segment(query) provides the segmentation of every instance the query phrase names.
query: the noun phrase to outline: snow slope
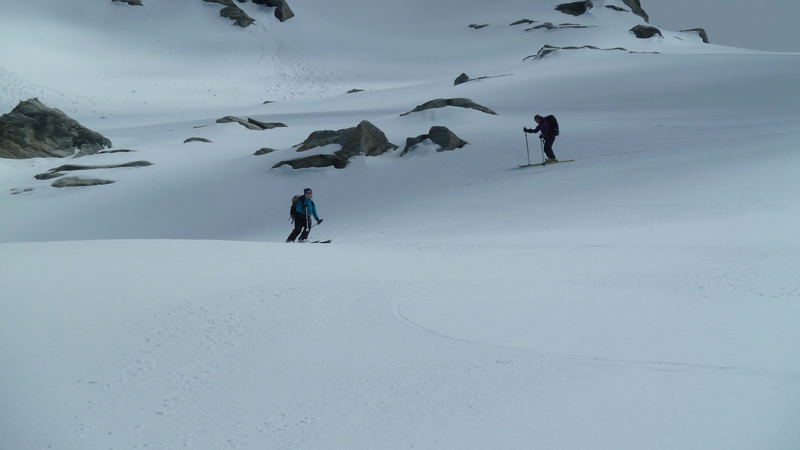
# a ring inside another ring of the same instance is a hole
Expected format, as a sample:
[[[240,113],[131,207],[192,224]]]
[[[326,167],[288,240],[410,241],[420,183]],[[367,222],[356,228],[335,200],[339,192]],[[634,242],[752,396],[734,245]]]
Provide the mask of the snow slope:
[[[603,7],[623,2],[599,1],[587,16],[564,16],[551,1],[410,1],[290,2],[297,17],[280,24],[262,6],[240,4],[258,23],[242,31],[217,15],[220,6],[196,1],[146,2],[143,8],[84,0],[64,2],[13,0],[0,18],[0,57],[3,112],[30,95],[66,112],[132,153],[96,155],[69,161],[78,164],[110,164],[142,159],[155,163],[149,168],[94,171],[118,182],[86,189],[56,189],[32,177],[66,161],[52,159],[0,161],[0,334],[0,443],[2,448],[289,448],[794,449],[800,445],[800,331],[800,278],[799,131],[800,55],[765,53],[701,44],[696,36],[662,30],[665,37],[639,41],[627,31],[642,19]],[[314,130],[353,127],[364,119],[376,124],[400,150],[380,157],[356,158],[347,169],[270,169]],[[335,239],[333,245],[286,245],[288,199],[304,187],[312,187],[323,222],[311,237]],[[521,132],[535,113],[555,113],[562,127],[555,154],[576,161],[543,168],[518,168],[518,164],[541,158],[538,140]],[[434,125],[447,126],[471,145],[441,154],[426,144],[400,158],[405,138],[425,133]],[[455,107],[400,116],[425,100],[465,96],[498,112],[497,117]],[[286,123],[289,127],[259,132],[214,121],[227,114]],[[541,60],[531,58],[544,44],[627,48],[631,51],[563,50]],[[510,23],[522,19],[589,25],[581,29],[531,30]],[[488,79],[452,86],[460,72]],[[191,136],[208,137],[213,143],[182,143]],[[262,146],[279,150],[267,156],[252,156]]]

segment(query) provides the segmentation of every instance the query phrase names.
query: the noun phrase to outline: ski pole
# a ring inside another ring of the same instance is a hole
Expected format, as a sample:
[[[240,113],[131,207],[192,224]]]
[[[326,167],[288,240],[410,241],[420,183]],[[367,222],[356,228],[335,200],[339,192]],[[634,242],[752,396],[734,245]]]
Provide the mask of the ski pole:
[[[544,145],[544,138],[543,138],[540,136],[541,149],[542,153],[542,164],[545,164]]]
[[[526,148],[528,163],[529,166],[530,164],[530,155],[529,148],[528,139],[527,135],[528,133],[524,131],[526,144]]]

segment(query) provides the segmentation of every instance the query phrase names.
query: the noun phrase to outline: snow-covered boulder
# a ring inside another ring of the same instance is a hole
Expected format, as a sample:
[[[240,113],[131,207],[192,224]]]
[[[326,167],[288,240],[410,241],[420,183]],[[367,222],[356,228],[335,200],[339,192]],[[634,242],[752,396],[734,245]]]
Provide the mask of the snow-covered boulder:
[[[273,168],[288,165],[296,169],[312,167],[327,167],[344,168],[352,157],[359,155],[372,156],[377,156],[397,148],[397,146],[388,141],[384,133],[368,121],[364,120],[355,127],[335,131],[329,130],[315,131],[300,145],[297,151],[302,152],[332,144],[339,144],[342,148],[332,154],[317,155],[279,162]]]

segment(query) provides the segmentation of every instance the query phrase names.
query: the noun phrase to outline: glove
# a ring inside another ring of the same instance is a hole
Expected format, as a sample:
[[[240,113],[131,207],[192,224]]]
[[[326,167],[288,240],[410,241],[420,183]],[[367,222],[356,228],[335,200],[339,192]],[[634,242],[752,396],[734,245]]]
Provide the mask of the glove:
[[[526,133],[532,133],[533,131],[534,130],[524,127],[523,130]]]
[[[317,219],[317,223],[318,225],[322,223],[323,219],[319,218],[321,219]]]

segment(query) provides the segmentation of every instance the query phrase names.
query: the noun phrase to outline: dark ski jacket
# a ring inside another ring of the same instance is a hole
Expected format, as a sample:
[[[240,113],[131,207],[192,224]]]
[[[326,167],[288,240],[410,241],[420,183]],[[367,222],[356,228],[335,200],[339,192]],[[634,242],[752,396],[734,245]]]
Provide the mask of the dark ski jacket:
[[[308,211],[308,214],[313,216],[315,219],[319,220],[315,206],[313,200],[307,198],[304,196],[296,202],[295,211],[295,215],[300,217],[302,219],[306,219],[306,207]]]
[[[546,139],[551,138],[557,137],[551,134],[551,127],[549,122],[546,117],[543,117],[536,128],[533,131],[533,133],[541,132],[542,136]]]

